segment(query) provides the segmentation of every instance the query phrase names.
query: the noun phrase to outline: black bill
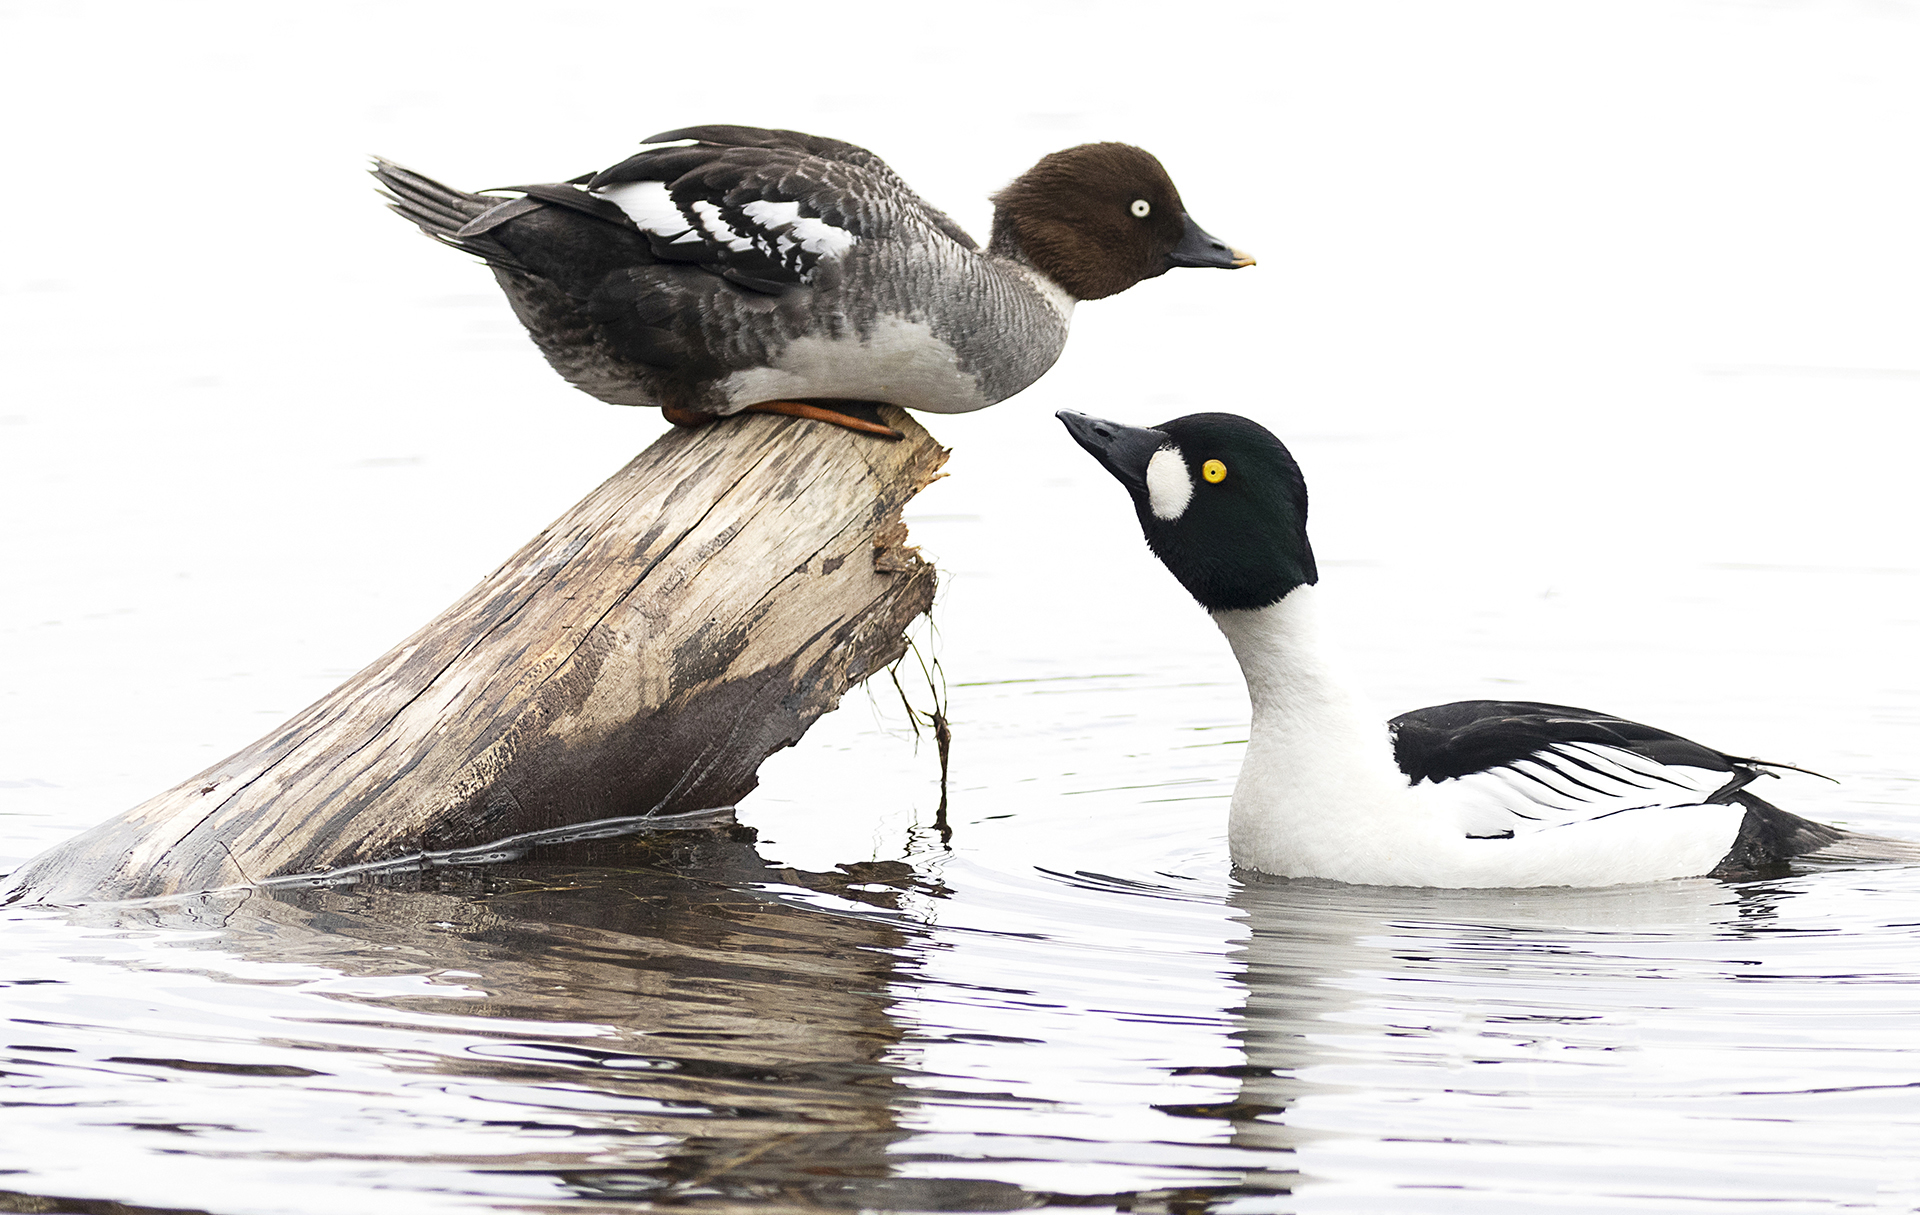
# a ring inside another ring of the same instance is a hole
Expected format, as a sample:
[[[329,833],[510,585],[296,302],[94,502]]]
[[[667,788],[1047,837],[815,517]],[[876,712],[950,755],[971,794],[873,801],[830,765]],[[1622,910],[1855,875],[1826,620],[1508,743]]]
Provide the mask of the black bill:
[[[1135,493],[1146,493],[1146,467],[1153,455],[1173,441],[1163,431],[1127,425],[1068,410],[1055,413],[1075,440],[1117,479]]]
[[[1201,229],[1190,216],[1183,214],[1184,230],[1180,241],[1167,257],[1168,267],[1199,267],[1240,268],[1257,264],[1252,256],[1229,246]]]

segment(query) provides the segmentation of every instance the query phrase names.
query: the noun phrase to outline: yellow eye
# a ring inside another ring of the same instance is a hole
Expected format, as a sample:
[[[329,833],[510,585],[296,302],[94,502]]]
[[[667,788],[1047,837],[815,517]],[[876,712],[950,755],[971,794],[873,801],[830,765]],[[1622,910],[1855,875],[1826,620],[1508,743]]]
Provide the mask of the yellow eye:
[[[1218,459],[1209,459],[1203,464],[1202,471],[1203,478],[1210,483],[1218,483],[1224,480],[1227,474],[1226,466]]]

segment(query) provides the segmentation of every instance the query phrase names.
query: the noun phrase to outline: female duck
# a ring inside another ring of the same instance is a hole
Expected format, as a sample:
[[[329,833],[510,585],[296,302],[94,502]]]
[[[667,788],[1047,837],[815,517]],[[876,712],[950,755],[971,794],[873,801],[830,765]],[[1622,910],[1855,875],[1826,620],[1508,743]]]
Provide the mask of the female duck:
[[[397,211],[435,238],[484,258],[548,362],[574,385],[609,404],[660,405],[670,420],[688,426],[745,410],[816,417],[884,435],[896,432],[814,402],[884,403],[945,414],[981,409],[1031,386],[1060,356],[1074,303],[1109,296],[1175,267],[1241,267],[1254,262],[1198,228],[1159,161],[1141,149],[1115,143],[1086,144],[1049,155],[997,195],[991,242],[984,251],[950,218],[921,200],[878,156],[851,144],[790,131],[715,125],[666,132],[644,142],[658,144],[608,169],[567,182],[514,188],[507,200],[460,192],[383,160],[374,169]]]
[[[1782,811],[1745,789],[1778,765],[1731,756],[1664,731],[1588,710],[1525,702],[1467,701],[1412,711],[1384,724],[1368,714],[1327,657],[1315,618],[1316,565],[1306,532],[1307,490],[1286,447],[1262,426],[1234,414],[1196,414],[1147,430],[1062,411],[1067,429],[1129,492],[1151,549],[1211,615],[1228,639],[1247,679],[1253,715],[1249,744],[1233,799],[1228,832],[1234,864],[1272,874],[1367,884],[1448,887],[1597,886],[1758,869],[1846,843],[1853,859],[1913,859],[1913,846],[1844,832]]]

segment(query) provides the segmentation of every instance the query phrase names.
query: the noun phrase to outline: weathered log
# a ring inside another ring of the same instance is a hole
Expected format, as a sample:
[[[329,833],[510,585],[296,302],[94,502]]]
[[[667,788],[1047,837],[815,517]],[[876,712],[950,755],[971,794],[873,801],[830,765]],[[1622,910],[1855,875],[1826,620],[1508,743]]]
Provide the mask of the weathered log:
[[[886,420],[907,436],[890,443],[809,421],[759,415],[663,436],[440,616],[276,731],[189,780],[33,859],[14,875],[9,899],[53,903],[154,897],[330,871],[610,818],[676,813],[734,804],[753,788],[763,758],[794,741],[849,688],[904,654],[906,627],[932,604],[935,570],[907,546],[902,506],[935,477],[947,453],[903,411],[885,409]]]

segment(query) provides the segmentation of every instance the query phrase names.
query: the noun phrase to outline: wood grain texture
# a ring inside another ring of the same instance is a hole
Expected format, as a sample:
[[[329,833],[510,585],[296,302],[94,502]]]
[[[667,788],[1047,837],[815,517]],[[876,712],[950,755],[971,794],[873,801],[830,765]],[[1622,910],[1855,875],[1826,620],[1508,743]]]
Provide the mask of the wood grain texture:
[[[58,903],[156,897],[376,862],[611,817],[671,813],[733,804],[753,788],[763,758],[794,741],[851,686],[903,654],[907,625],[932,605],[936,571],[907,546],[901,508],[937,475],[947,453],[902,410],[882,411],[907,438],[888,443],[809,421],[757,415],[663,436],[447,610],[337,689],[262,739],[189,780],[33,859],[14,875],[7,901]]]

